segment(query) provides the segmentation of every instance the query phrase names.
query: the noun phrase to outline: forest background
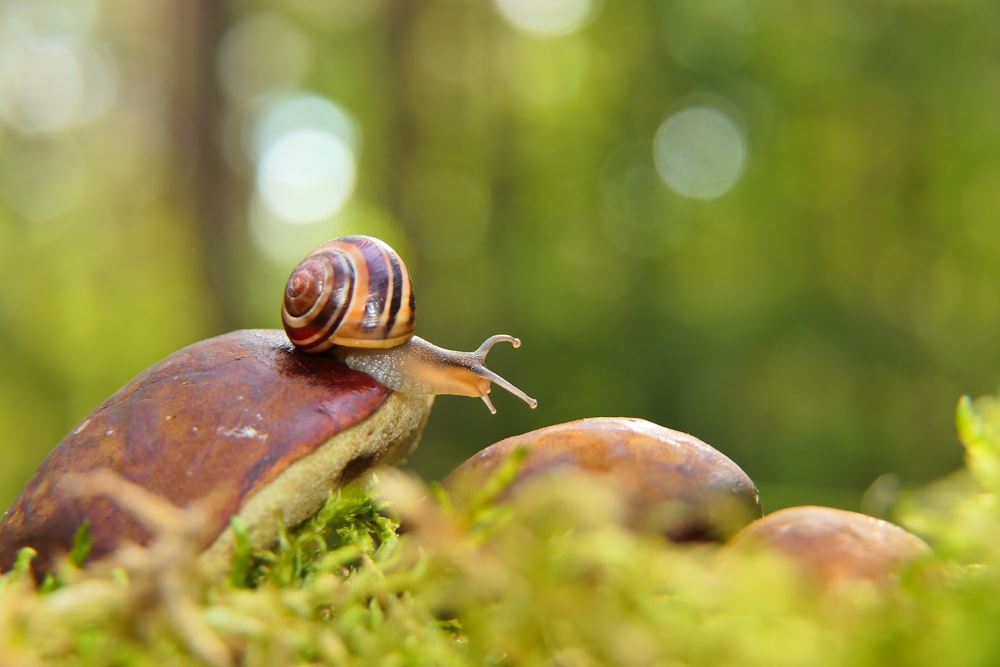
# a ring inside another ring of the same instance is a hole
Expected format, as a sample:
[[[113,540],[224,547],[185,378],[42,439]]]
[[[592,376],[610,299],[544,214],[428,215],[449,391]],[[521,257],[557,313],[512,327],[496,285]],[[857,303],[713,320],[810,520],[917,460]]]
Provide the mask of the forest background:
[[[0,483],[0,505],[6,505],[49,449],[94,407],[139,371],[186,344],[236,328],[280,327],[279,302],[287,273],[313,246],[334,235],[377,234],[398,248],[415,278],[420,335],[448,348],[473,349],[490,333],[512,333],[525,341],[521,350],[496,349],[490,365],[540,400],[535,412],[508,396],[496,396],[498,416],[465,399],[440,398],[411,467],[437,480],[473,452],[504,436],[585,416],[632,415],[695,434],[733,458],[760,485],[767,510],[804,501],[879,512],[895,490],[940,477],[961,464],[952,418],[959,395],[996,392],[1000,373],[1000,5],[986,0],[608,0],[406,0],[244,1],[0,0]]]

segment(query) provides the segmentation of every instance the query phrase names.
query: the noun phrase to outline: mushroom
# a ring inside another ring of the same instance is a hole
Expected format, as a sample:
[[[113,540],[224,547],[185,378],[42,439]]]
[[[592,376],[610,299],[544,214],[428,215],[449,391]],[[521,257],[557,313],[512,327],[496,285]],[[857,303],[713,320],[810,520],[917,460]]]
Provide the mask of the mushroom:
[[[416,445],[433,404],[433,396],[393,392],[364,373],[350,369],[333,357],[301,353],[280,330],[241,330],[184,347],[138,375],[84,418],[51,452],[18,495],[0,523],[0,567],[10,568],[20,547],[31,546],[39,552],[33,565],[37,573],[48,567],[54,557],[70,548],[77,528],[88,520],[92,559],[107,556],[124,540],[145,544],[153,537],[128,511],[102,495],[79,497],[59,481],[68,474],[107,469],[181,507],[212,494],[214,508],[204,534],[201,562],[209,571],[225,568],[232,550],[233,534],[226,529],[233,515],[244,519],[254,546],[264,546],[274,541],[279,513],[292,526],[314,514],[331,490],[379,463],[391,463],[405,457]]]
[[[674,541],[713,541],[721,539],[762,514],[758,491],[752,480],[730,459],[696,437],[643,420],[631,418],[590,418],[551,426],[501,440],[469,458],[443,481],[458,503],[466,502],[514,451],[523,447],[527,450],[514,479],[500,498],[508,498],[530,483],[546,483],[564,471],[584,473],[610,483],[623,500],[625,525],[635,529],[656,531]]]
[[[867,581],[880,586],[886,585],[905,562],[930,555],[932,550],[923,540],[894,524],[861,513],[821,506],[800,506],[778,510],[750,524],[737,533],[727,545],[727,550],[747,551],[762,548],[775,551],[788,559],[809,579],[823,587],[833,589],[848,581]]]

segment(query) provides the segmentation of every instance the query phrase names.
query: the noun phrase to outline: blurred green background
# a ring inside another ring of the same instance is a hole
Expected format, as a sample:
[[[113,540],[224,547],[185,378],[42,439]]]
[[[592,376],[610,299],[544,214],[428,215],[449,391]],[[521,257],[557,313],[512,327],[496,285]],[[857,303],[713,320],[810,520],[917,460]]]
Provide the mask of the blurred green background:
[[[0,504],[6,505],[49,449],[97,404],[142,369],[185,344],[235,328],[280,326],[279,299],[290,268],[322,239],[349,232],[374,233],[398,247],[415,277],[421,335],[443,346],[473,350],[489,333],[513,333],[524,340],[522,349],[497,348],[490,365],[541,401],[536,412],[495,391],[496,417],[475,400],[441,397],[412,466],[430,479],[440,478],[472,452],[504,436],[584,416],[634,415],[695,434],[729,455],[759,483],[766,509],[808,501],[856,508],[875,479],[880,493],[936,478],[960,464],[951,416],[959,394],[996,391],[1000,359],[1000,4],[986,0],[494,0],[313,0],[222,2],[203,0],[0,0],[0,481]]]

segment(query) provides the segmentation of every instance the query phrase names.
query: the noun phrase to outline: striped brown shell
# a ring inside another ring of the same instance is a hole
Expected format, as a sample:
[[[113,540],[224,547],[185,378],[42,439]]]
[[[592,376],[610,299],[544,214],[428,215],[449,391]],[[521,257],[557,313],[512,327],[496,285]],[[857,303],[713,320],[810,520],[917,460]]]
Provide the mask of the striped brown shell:
[[[352,235],[329,240],[312,251],[292,272],[286,284],[282,310],[284,328],[290,340],[305,352],[319,353],[336,346],[371,348],[388,348],[398,346],[413,336],[415,328],[415,302],[409,273],[398,254],[383,241],[370,236]]]

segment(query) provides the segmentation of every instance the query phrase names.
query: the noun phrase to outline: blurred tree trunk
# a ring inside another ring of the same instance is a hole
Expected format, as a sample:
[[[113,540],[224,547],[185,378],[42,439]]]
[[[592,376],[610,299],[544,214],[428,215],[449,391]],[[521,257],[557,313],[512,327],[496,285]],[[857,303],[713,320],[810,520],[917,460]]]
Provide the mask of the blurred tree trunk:
[[[173,10],[166,13],[175,17],[173,40],[177,63],[177,84],[173,127],[178,191],[190,203],[186,206],[195,222],[196,244],[190,270],[200,271],[215,318],[206,324],[210,330],[225,331],[238,327],[238,321],[233,274],[232,249],[240,244],[234,242],[232,224],[233,213],[234,181],[223,157],[223,130],[225,109],[215,68],[216,51],[228,25],[226,3],[222,0],[165,0]]]
[[[388,139],[393,147],[393,158],[390,162],[386,180],[387,204],[394,217],[399,221],[405,232],[409,232],[402,202],[407,175],[412,166],[416,128],[412,111],[413,104],[410,97],[413,93],[415,73],[410,70],[415,66],[411,48],[412,32],[424,4],[423,0],[410,0],[392,4],[387,19],[387,41],[391,56],[387,61],[390,71],[386,72],[386,96],[394,111]]]

